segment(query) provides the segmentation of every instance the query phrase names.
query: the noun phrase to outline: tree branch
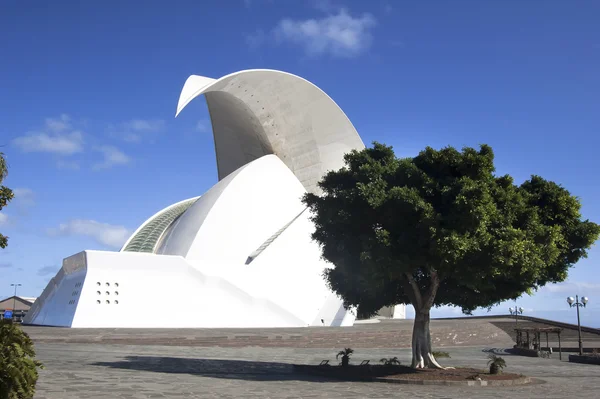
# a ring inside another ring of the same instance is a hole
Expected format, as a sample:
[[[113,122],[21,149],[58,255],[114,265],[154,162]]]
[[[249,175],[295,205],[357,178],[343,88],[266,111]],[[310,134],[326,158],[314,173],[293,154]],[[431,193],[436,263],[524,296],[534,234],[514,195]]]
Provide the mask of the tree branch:
[[[409,273],[405,273],[406,278],[408,282],[413,295],[415,310],[420,309],[422,308],[423,304],[422,298],[421,294],[420,289],[413,276]],[[410,294],[406,293],[408,294],[410,298]]]
[[[439,287],[440,285],[440,281],[438,273],[434,268],[428,268],[430,276],[430,286],[426,294],[425,299],[423,306],[429,309],[432,307]]]

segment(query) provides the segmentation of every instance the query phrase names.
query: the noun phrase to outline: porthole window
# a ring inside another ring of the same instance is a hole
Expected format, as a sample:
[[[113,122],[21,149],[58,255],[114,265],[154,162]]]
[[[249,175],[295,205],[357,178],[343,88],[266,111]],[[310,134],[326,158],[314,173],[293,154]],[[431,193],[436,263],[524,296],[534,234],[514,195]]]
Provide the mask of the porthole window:
[[[115,291],[115,295],[119,295],[119,292],[117,291]]]
[[[107,287],[110,286],[110,283],[106,282],[106,285]]]
[[[106,300],[106,304],[110,304],[110,301],[108,300]]]
[[[101,286],[101,283],[99,282],[96,283],[98,284],[96,285]]]
[[[115,304],[119,304],[118,300],[115,300],[114,302]]]
[[[114,283],[115,287],[119,287],[119,284],[118,283]]]
[[[101,304],[101,301],[99,300],[97,300],[97,304]]]
[[[106,291],[106,295],[110,295],[110,292],[108,291]]]
[[[101,295],[101,292],[99,291],[97,291],[97,295]]]

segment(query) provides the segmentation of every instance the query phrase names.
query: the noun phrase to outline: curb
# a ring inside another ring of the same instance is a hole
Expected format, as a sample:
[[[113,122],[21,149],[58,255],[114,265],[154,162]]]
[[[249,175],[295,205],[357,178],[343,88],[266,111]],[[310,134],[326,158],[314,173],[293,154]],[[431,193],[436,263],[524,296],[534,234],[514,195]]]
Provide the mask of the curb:
[[[373,382],[397,384],[410,385],[427,385],[450,386],[478,386],[482,387],[489,386],[494,387],[515,386],[528,384],[532,382],[532,377],[521,377],[511,380],[483,380],[479,381],[473,380],[458,381],[438,380],[421,380],[401,379],[381,377],[345,377],[337,375],[332,375],[321,371],[310,365],[295,365],[294,363],[293,368],[298,373],[311,375],[350,382]]]

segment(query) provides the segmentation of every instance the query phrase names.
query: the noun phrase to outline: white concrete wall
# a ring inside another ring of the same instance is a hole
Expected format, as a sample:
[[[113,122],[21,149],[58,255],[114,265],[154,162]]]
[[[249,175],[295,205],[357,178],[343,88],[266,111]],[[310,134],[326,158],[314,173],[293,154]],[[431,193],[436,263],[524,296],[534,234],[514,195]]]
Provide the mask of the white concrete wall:
[[[203,274],[181,257],[161,256],[139,253],[118,253],[94,251],[86,251],[88,255],[88,270],[85,287],[72,327],[183,327],[265,327],[276,326],[298,327],[304,325],[297,317],[260,297],[252,297],[234,285],[218,277]]]
[[[43,292],[37,299],[26,316],[24,322],[30,324],[61,326],[67,327],[71,326],[76,312],[80,297],[82,293],[86,275],[86,264],[85,253],[81,252],[65,259],[61,268],[55,277],[51,279]]]
[[[406,317],[406,305],[402,304],[400,304],[394,306],[394,309],[392,318],[395,319],[405,319]]]
[[[166,245],[159,245],[158,254],[183,255],[191,262],[200,266],[201,270],[218,275],[226,268],[222,265],[238,265],[234,267],[242,268],[248,256],[268,238],[293,218],[304,208],[299,199],[305,192],[303,187],[281,160],[274,155],[268,155],[244,166],[214,186],[183,214],[177,222],[177,227],[171,229],[164,241]],[[290,247],[288,250],[298,251]]]

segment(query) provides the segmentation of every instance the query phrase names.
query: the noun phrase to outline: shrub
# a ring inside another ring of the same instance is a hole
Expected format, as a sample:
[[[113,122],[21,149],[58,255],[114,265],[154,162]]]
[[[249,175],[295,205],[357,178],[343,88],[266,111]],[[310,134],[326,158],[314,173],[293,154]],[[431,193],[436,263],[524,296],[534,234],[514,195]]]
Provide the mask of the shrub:
[[[35,391],[35,387],[38,377],[38,369],[43,367],[41,363],[35,360],[35,354],[33,343],[28,335],[16,324],[12,323],[12,319],[5,319],[0,321],[0,399],[28,399],[33,398]]]
[[[493,354],[491,354],[488,356],[489,373],[492,374],[499,374],[504,367],[506,367],[506,363],[504,359],[500,357]]]
[[[347,367],[349,364],[349,360],[351,355],[354,351],[350,348],[345,348],[345,349],[341,351],[336,355],[336,359],[337,359],[341,356],[342,359],[341,364],[342,367]]]

